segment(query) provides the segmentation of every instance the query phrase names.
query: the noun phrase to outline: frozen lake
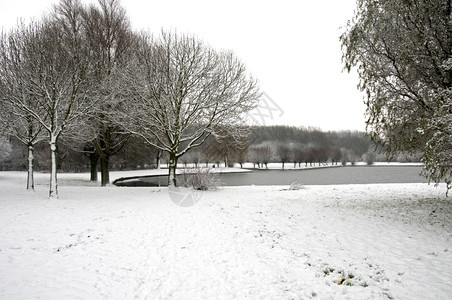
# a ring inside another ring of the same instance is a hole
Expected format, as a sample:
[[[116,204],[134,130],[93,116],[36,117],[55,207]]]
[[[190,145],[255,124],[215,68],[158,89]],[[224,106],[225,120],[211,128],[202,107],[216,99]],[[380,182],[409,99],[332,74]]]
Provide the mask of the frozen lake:
[[[305,185],[327,185],[350,184],[367,184],[390,183],[418,183],[427,182],[427,180],[419,175],[422,168],[419,166],[349,166],[345,167],[323,168],[315,169],[281,170],[255,170],[249,173],[224,173],[219,175],[223,186],[268,185],[289,185],[293,182],[297,181]],[[116,185],[121,186],[165,186],[167,182],[167,175],[163,176],[145,176],[128,180],[117,182]]]

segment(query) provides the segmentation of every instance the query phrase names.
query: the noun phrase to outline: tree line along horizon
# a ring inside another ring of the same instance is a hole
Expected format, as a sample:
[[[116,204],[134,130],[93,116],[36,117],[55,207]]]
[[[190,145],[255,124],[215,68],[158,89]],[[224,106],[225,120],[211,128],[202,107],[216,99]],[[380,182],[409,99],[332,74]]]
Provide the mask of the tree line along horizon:
[[[287,126],[257,126],[252,128],[248,138],[238,143],[220,143],[214,138],[210,138],[201,146],[189,152],[180,159],[178,167],[219,166],[230,167],[235,165],[242,167],[244,163],[252,163],[254,168],[266,168],[268,163],[296,164],[296,166],[332,163],[333,164],[343,164],[363,161],[370,164],[376,161],[388,161],[383,151],[379,151],[363,131],[331,131],[325,132],[317,129]],[[145,144],[139,139],[130,135],[126,142],[110,156],[110,170],[114,171],[153,168],[158,168],[159,164],[168,168],[169,157],[155,148]],[[60,172],[91,172],[90,181],[97,181],[100,170],[97,157],[93,159],[93,152],[80,149],[74,149],[64,143],[57,148],[57,167]],[[11,137],[8,155],[0,159],[0,170],[27,170],[27,149],[23,144]],[[36,145],[34,152],[35,159],[34,170],[49,172],[49,159],[46,142]],[[404,154],[392,159],[399,162],[418,162],[421,157]]]
[[[58,197],[57,172],[88,158],[91,171],[100,164],[102,186],[108,184],[110,167],[121,168],[138,157],[143,157],[142,161],[167,160],[169,184],[176,184],[176,169],[179,163],[210,161],[227,165],[248,160],[260,166],[271,161],[306,163],[363,159],[371,161],[378,155],[368,149],[372,143],[389,158],[416,160],[423,162],[423,175],[436,183],[443,181],[451,188],[452,168],[452,128],[450,120],[452,115],[452,42],[451,1],[408,1],[384,0],[380,1],[358,0],[354,18],[349,21],[340,39],[342,46],[342,61],[346,70],[356,69],[359,77],[359,88],[366,96],[366,127],[369,140],[360,133],[320,132],[287,127],[245,127],[248,113],[258,105],[261,94],[257,80],[248,73],[244,64],[230,51],[217,51],[193,35],[162,30],[160,35],[134,31],[120,0],[98,0],[97,4],[84,5],[80,0],[60,0],[47,15],[28,24],[21,23],[8,32],[3,32],[0,41],[0,127],[4,142],[8,138],[16,148],[20,142],[27,153],[24,158],[28,172],[27,189],[34,189],[33,168],[37,167],[50,170],[49,197]],[[273,139],[263,137],[273,130],[293,137],[284,139],[276,134]],[[355,145],[342,145],[348,134],[360,142]],[[49,155],[41,155],[45,147]]]

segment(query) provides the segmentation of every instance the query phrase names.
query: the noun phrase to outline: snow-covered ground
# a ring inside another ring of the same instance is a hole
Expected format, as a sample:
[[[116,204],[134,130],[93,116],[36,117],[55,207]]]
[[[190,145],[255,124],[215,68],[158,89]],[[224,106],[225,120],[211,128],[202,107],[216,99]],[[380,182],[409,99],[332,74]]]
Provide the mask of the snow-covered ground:
[[[249,187],[227,187],[198,194],[200,201],[194,206],[186,208],[177,206],[170,200],[167,188],[125,188],[92,186],[86,180],[88,174],[59,174],[59,200],[47,200],[47,174],[37,174],[37,192],[25,192],[25,173],[0,171],[0,299],[251,299],[452,299],[452,198],[445,198],[445,188],[419,184],[307,186],[299,190],[287,190],[287,186]]]

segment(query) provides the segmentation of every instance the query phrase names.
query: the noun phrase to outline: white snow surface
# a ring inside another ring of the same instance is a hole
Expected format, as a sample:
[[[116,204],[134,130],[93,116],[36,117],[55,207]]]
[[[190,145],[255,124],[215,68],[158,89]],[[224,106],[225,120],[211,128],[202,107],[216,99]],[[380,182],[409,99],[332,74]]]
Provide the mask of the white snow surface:
[[[48,174],[36,174],[37,188],[36,192],[26,192],[26,172],[0,172],[0,299],[282,299],[452,299],[452,199],[445,197],[445,186],[436,187],[425,184],[406,184],[307,186],[299,190],[288,190],[288,186],[269,186],[227,187],[199,194],[200,201],[192,207],[179,207],[170,200],[167,188],[140,188],[98,187],[87,183],[88,174],[59,174],[59,199],[48,199]]]

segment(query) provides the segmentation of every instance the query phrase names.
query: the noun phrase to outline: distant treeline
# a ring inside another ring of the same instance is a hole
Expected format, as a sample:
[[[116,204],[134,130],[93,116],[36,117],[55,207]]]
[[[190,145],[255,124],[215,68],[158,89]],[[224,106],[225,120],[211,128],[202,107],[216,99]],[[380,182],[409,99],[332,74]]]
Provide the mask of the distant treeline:
[[[292,127],[286,126],[262,126],[251,128],[248,139],[239,141],[225,140],[218,140],[213,137],[209,138],[205,144],[182,157],[180,163],[184,164],[221,163],[229,165],[236,163],[253,162],[263,163],[295,160],[294,153],[301,150],[312,150],[318,154],[321,153],[320,162],[326,159],[341,160],[337,156],[338,151],[350,153],[359,158],[370,149],[371,143],[364,132],[353,131],[325,132],[315,128]],[[158,160],[166,164],[166,155],[147,145],[135,136],[129,136],[121,151],[112,157],[110,167],[114,170],[148,168],[157,167]],[[61,171],[72,172],[84,172],[90,170],[90,152],[80,148],[69,147],[61,142],[58,146],[58,167]],[[27,149],[20,143],[11,138],[10,143],[10,153],[4,157],[0,164],[2,170],[26,170]],[[49,164],[49,158],[46,143],[40,143],[35,148],[35,170],[47,171]],[[257,158],[262,151],[266,152],[263,158]],[[284,154],[284,147],[288,147],[287,151],[292,153]],[[314,156],[313,160],[317,161],[320,159]],[[336,152],[335,158],[331,153]]]
[[[236,140],[224,138],[218,139],[211,137],[200,147],[189,152],[180,159],[179,163],[183,164],[200,165],[212,164],[225,165],[242,164],[246,162],[251,162],[260,167],[265,167],[266,163],[275,162],[303,164],[350,162],[365,160],[385,160],[384,155],[374,151],[374,146],[364,132],[356,131],[324,131],[314,128],[283,126],[261,126],[252,128],[246,140]],[[167,159],[166,155],[147,145],[137,137],[130,136],[122,148],[116,155],[111,157],[110,168],[114,170],[156,168],[159,161],[165,166]],[[61,142],[58,146],[58,167],[60,171],[69,172],[86,172],[90,170],[89,150],[85,153],[83,148],[69,147]],[[0,170],[27,170],[27,148],[11,137],[8,155],[4,155],[0,163]],[[47,171],[50,165],[46,143],[40,143],[35,148],[35,169],[39,171]],[[411,161],[418,158],[405,157],[399,159]]]
[[[316,128],[310,127],[276,126],[260,126],[262,127],[257,127],[252,130],[251,141],[255,144],[260,144],[271,141],[278,143],[292,143],[302,145],[300,146],[314,145],[322,147],[332,147],[347,148],[353,150],[356,154],[360,156],[368,151],[370,146],[373,145],[364,132],[358,131],[330,131],[326,132]]]

